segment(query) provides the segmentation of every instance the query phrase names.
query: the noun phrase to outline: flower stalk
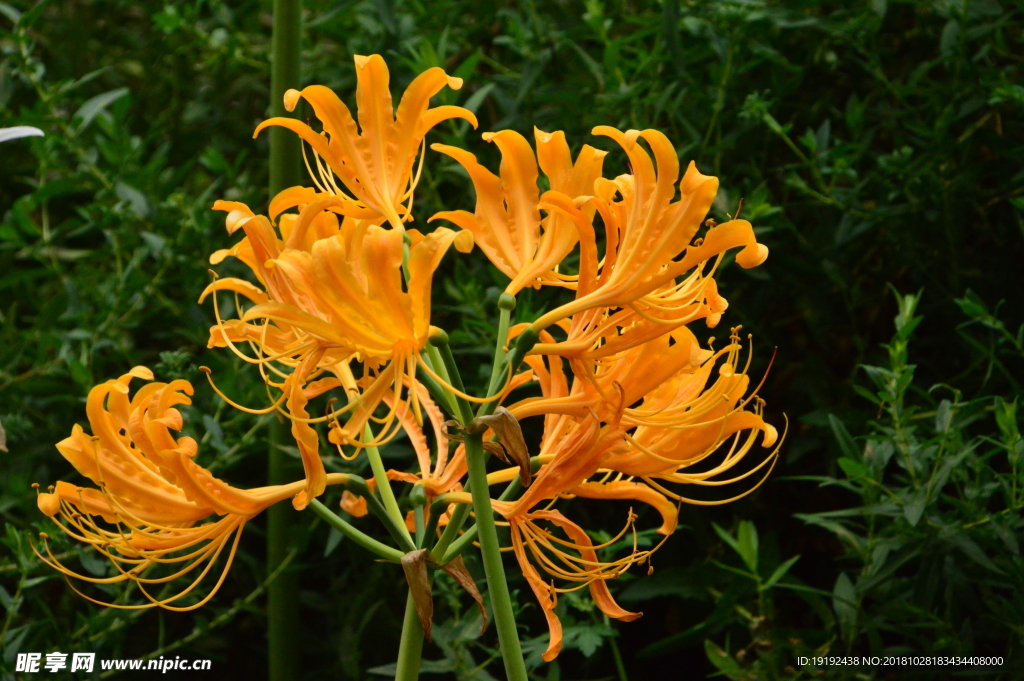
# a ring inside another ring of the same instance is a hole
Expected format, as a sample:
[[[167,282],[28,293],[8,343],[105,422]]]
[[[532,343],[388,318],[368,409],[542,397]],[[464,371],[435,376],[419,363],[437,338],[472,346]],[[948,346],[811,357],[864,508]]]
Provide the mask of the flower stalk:
[[[414,598],[411,589],[406,602],[395,677],[395,681],[418,681],[424,638],[424,631],[419,619]]]
[[[334,513],[318,500],[314,499],[310,502],[309,507],[330,526],[338,531],[344,536],[363,548],[386,560],[394,562],[400,562],[403,552],[386,545],[368,536]]]
[[[502,560],[487,480],[486,463],[486,453],[483,448],[482,434],[468,434],[465,441],[468,469],[479,541],[501,651],[507,677],[511,681],[527,681],[527,676]]]

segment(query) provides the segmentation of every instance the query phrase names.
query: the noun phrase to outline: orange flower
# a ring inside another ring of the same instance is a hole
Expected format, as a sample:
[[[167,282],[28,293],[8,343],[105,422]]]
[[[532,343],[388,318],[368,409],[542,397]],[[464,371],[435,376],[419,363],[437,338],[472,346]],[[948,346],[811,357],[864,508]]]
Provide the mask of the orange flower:
[[[354,56],[357,76],[358,129],[349,109],[333,91],[321,85],[308,86],[301,91],[288,90],[283,97],[287,111],[293,111],[300,97],[306,99],[323,125],[323,133],[316,133],[307,125],[291,118],[271,118],[257,126],[254,136],[268,126],[281,126],[296,132],[313,150],[318,173],[310,172],[320,192],[349,199],[334,180],[336,176],[352,196],[368,209],[377,213],[399,231],[403,231],[403,221],[411,218],[412,196],[419,175],[412,177],[413,164],[427,132],[441,121],[461,117],[476,127],[476,118],[470,111],[458,106],[441,106],[429,110],[429,100],[446,85],[456,90],[462,87],[462,79],[449,76],[440,68],[431,68],[415,78],[403,96],[396,115],[393,110],[388,67],[380,55]]]
[[[401,424],[413,448],[420,471],[415,473],[393,470],[387,470],[387,479],[423,485],[428,501],[446,492],[462,490],[461,480],[467,471],[464,446],[460,445],[449,459],[449,441],[446,432],[445,417],[422,384],[417,383],[414,388],[417,394],[417,401],[430,422],[434,439],[435,456],[431,458],[431,450],[423,427],[417,421],[411,409],[407,407],[402,407]]]
[[[333,209],[348,210],[341,200],[328,199],[300,205],[298,217],[279,216],[284,240],[278,239],[268,219],[255,215],[243,204],[218,202],[214,208],[228,211],[228,230],[244,229],[247,237],[230,252],[214,254],[215,261],[231,253],[251,266],[266,292],[241,279],[219,279],[208,286],[199,300],[219,291],[232,291],[256,303],[233,320],[222,320],[214,298],[218,324],[211,328],[210,347],[227,346],[246,361],[260,366],[267,384],[282,391],[310,482],[309,499],[323,492],[322,475],[317,452],[318,438],[310,423],[332,421],[331,442],[367,446],[384,443],[400,429],[395,410],[403,403],[403,386],[415,385],[416,355],[426,344],[430,327],[430,297],[433,273],[451,244],[466,248],[456,233],[443,227],[424,237],[414,230],[408,232],[412,243],[406,263],[408,278],[403,288],[403,234],[350,216],[340,221]],[[351,402],[327,417],[312,419],[304,411],[307,400],[339,385],[345,387]],[[392,407],[381,433],[376,438],[364,436],[364,426],[390,390]],[[307,390],[305,384],[325,370],[333,375]],[[257,351],[254,358],[235,345],[245,341]],[[352,363],[363,363],[363,378],[354,377]],[[337,416],[351,412],[344,429],[337,425]],[[285,380],[276,383],[263,367],[268,366]],[[293,193],[289,200],[312,200]],[[289,374],[275,368],[271,363],[292,370]],[[416,405],[415,390],[408,397]]]
[[[191,403],[192,386],[185,380],[146,384],[129,400],[129,383],[134,376],[152,382],[152,372],[141,366],[118,378],[92,388],[87,399],[87,413],[93,433],[91,437],[75,424],[71,436],[57,444],[57,449],[80,472],[100,489],[80,487],[60,480],[53,492],[38,495],[38,507],[69,535],[92,546],[112,561],[119,574],[104,579],[82,576],[61,565],[49,550],[43,560],[66,576],[98,584],[134,581],[150,603],[136,606],[104,604],[129,609],[159,606],[172,610],[189,610],[205,604],[218,590],[231,566],[244,524],[268,506],[303,492],[305,481],[250,490],[237,489],[218,479],[194,461],[199,446],[191,437],[174,438],[170,431],[182,429],[183,419],[175,405]],[[171,605],[195,589],[230,545],[221,575],[211,591],[198,602],[187,606]],[[203,567],[200,573],[183,592],[162,599],[148,593],[146,585],[166,583]],[[154,565],[188,563],[171,575],[155,576],[146,574]],[[96,518],[117,526],[111,530],[100,525]],[[333,475],[330,482],[342,482],[346,476]],[[198,524],[216,514],[221,518]]]
[[[632,565],[649,559],[653,551],[632,551],[629,555],[614,561],[600,561],[585,531],[549,508],[555,499],[574,496],[608,500],[618,499],[638,501],[654,508],[662,518],[658,532],[666,537],[676,531],[679,502],[706,504],[726,503],[755,490],[759,483],[734,498],[710,502],[687,498],[665,486],[672,483],[719,486],[740,482],[776,462],[778,447],[752,469],[726,480],[721,476],[739,464],[756,444],[758,431],[763,432],[762,447],[772,447],[779,440],[776,430],[762,419],[762,403],[748,389],[747,367],[738,367],[741,345],[735,328],[728,346],[718,351],[701,349],[692,333],[684,326],[632,347],[586,362],[570,357],[576,371],[572,384],[567,380],[561,355],[530,356],[526,359],[543,395],[520,401],[509,409],[518,418],[545,415],[544,432],[539,455],[541,466],[532,483],[516,501],[491,503],[510,523],[513,547],[523,572],[548,620],[552,640],[544,656],[547,661],[559,654],[562,628],[554,611],[560,589],[543,581],[534,563],[553,577],[589,584],[596,603],[607,615],[628,621],[640,615],[619,609],[604,584]],[[732,439],[720,463],[700,473],[685,470],[721,449]],[[560,539],[537,523],[541,520],[552,522],[570,538]],[[541,343],[550,346],[554,339],[542,330]],[[496,481],[510,479],[510,475],[492,475]]]
[[[474,155],[459,148],[436,144],[431,148],[453,157],[466,169],[473,181],[477,197],[475,213],[460,210],[436,213],[430,220],[443,218],[473,233],[476,241],[492,263],[512,280],[504,292],[514,295],[527,286],[545,284],[568,285],[571,279],[558,274],[558,265],[579,241],[576,225],[555,211],[542,220],[539,212],[538,161],[552,189],[572,197],[592,193],[595,180],[601,176],[604,153],[584,144],[574,164],[563,132],[547,133],[535,128],[537,157],[523,136],[511,130],[483,134],[483,140],[496,143],[501,152],[500,178],[478,163]]]
[[[548,646],[542,656],[545,661],[552,661],[560,652],[563,638],[561,624],[554,611],[557,604],[557,594],[588,586],[592,598],[599,609],[609,617],[627,622],[637,620],[643,614],[626,611],[617,604],[607,587],[606,580],[616,578],[633,565],[648,560],[653,551],[633,551],[629,556],[613,562],[600,562],[596,550],[607,547],[621,539],[632,524],[632,514],[625,529],[610,541],[596,546],[583,529],[556,510],[541,510],[509,518],[513,549],[524,576],[538,600],[549,626],[550,638]],[[553,577],[581,584],[571,588],[558,588],[542,579],[527,554],[527,550],[544,571]],[[562,531],[569,539],[562,539],[540,525],[538,521],[547,521]]]
[[[581,482],[602,468],[633,476],[678,476],[678,470],[699,461],[719,449],[731,437],[749,431],[744,445],[733,449],[723,466],[703,478],[690,476],[678,481],[694,482],[710,478],[738,463],[753,445],[757,431],[763,432],[762,447],[773,447],[778,439],[778,431],[763,419],[756,391],[749,393],[748,367],[739,367],[741,345],[737,327],[730,338],[730,344],[716,352],[701,349],[692,333],[684,327],[602,360],[581,367],[570,388],[564,377],[561,357],[549,356],[546,364],[539,356],[526,359],[540,379],[542,396],[524,399],[509,408],[518,419],[545,414],[545,432],[541,451],[567,447],[571,430],[588,421],[611,423],[622,429],[624,446],[610,455],[591,448],[590,454],[567,457],[584,475],[575,477]]]
[[[594,196],[578,198],[553,190],[542,195],[540,207],[569,217],[580,232],[581,258],[576,299],[540,317],[532,326],[536,331],[591,308],[629,308],[639,316],[665,323],[689,316],[694,302],[707,296],[702,281],[712,274],[701,270],[711,258],[718,262],[729,248],[743,247],[735,259],[745,269],[759,265],[767,258],[767,248],[757,242],[749,221],[734,220],[711,229],[702,240],[693,240],[717,193],[718,179],[700,174],[692,161],[679,185],[681,199],[674,201],[679,168],[676,153],[668,139],[656,130],[622,132],[606,126],[595,127],[593,133],[611,137],[627,152],[633,173],[612,180],[600,179],[595,183]],[[598,259],[596,238],[590,216],[580,208],[589,205],[600,213],[606,232],[606,253]],[[657,172],[649,155],[637,142],[641,137],[648,141],[657,160]],[[696,270],[678,284],[677,277]]]

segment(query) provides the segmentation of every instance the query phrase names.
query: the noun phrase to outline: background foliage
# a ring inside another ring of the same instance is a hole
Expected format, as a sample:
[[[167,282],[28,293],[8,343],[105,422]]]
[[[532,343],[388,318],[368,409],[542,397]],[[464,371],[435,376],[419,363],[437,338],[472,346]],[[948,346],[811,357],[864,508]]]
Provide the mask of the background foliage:
[[[818,677],[794,658],[819,652],[1003,655],[1009,670],[1021,668],[1024,563],[1019,554],[1024,453],[1019,427],[1024,297],[1019,275],[1024,249],[1024,90],[1021,84],[1024,5],[1008,0],[869,2],[662,1],[307,0],[303,80],[327,84],[351,101],[354,54],[382,53],[390,61],[395,92],[425,67],[439,65],[468,80],[465,89],[438,98],[477,110],[482,130],[564,129],[573,146],[604,143],[588,134],[593,124],[662,129],[687,159],[723,180],[715,218],[742,208],[773,252],[765,266],[750,272],[727,267],[720,284],[732,306],[723,322],[755,333],[755,374],[779,348],[762,393],[776,424],[788,413],[791,433],[772,481],[738,505],[683,509],[682,528],[655,557],[655,573],[615,584],[624,603],[646,613],[636,624],[611,626],[581,599],[562,598],[567,648],[557,665],[538,665],[545,635],[542,618],[521,592],[522,624],[538,679],[658,678],[659,669],[685,669],[737,679]],[[210,206],[217,197],[266,204],[266,141],[250,135],[267,110],[269,6],[258,2],[81,0],[53,4],[6,0],[0,4],[0,126],[36,125],[48,136],[0,146],[0,416],[9,442],[0,479],[0,508],[7,526],[0,576],[2,666],[19,651],[95,650],[108,657],[170,654],[215,658],[218,669],[262,679],[264,552],[259,520],[247,530],[240,559],[212,606],[191,614],[104,611],[86,604],[33,558],[27,542],[42,528],[30,486],[70,475],[52,445],[83,420],[87,388],[140,363],[199,384],[198,365],[211,366],[235,395],[258,396],[254,375],[204,347],[213,312],[195,302],[207,280],[207,254],[231,242]],[[401,578],[313,523],[297,538],[293,565],[303,570],[304,678],[371,678],[394,659],[401,616]],[[468,362],[488,362],[499,277],[478,254],[446,262],[436,312]],[[186,419],[215,472],[242,486],[264,484],[264,423],[231,411],[201,388]],[[477,640],[472,610],[439,578],[441,609],[436,646],[426,651],[439,678],[488,679],[494,632]],[[417,195],[420,215],[473,205],[469,183],[453,165],[435,156]],[[467,146],[494,168],[498,156],[467,125],[453,122],[431,140]],[[825,678],[910,677],[913,670],[831,669]],[[623,510],[579,505],[590,526],[617,527]],[[516,315],[524,320],[547,303],[544,295],[523,295]],[[609,171],[626,171],[624,157],[611,155]],[[81,552],[83,570],[106,569]],[[398,444],[386,453],[403,466]]]

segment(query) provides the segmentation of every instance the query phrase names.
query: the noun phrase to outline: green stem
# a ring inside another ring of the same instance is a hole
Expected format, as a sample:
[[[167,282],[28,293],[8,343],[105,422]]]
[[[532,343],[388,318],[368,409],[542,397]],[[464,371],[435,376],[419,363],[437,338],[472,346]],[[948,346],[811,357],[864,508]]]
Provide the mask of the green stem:
[[[618,677],[618,681],[629,681],[620,650],[617,643],[616,637],[613,636],[608,638],[611,649]],[[604,622],[607,627],[612,627],[609,616],[603,615]]]
[[[298,89],[301,84],[301,19],[302,5],[301,0],[274,0],[274,19],[272,41],[271,102],[271,115],[275,117],[298,117],[293,113],[287,112],[284,106],[283,95],[289,89]],[[283,189],[303,183],[303,167],[300,142],[297,136],[287,129],[275,126],[270,129],[270,186],[271,198]]]
[[[299,667],[294,661],[300,658],[299,584],[297,572],[286,570],[268,586],[268,640],[270,681],[292,681],[298,678]],[[287,89],[300,87],[301,37],[301,0],[273,0],[273,21],[270,102],[271,116],[288,116],[282,100]],[[302,170],[300,142],[294,134],[280,126],[270,130],[269,188],[271,197],[287,187],[301,184]],[[290,517],[295,511],[287,504],[278,504],[269,509],[267,534],[268,552],[267,570],[272,573],[286,557],[292,535]],[[285,440],[284,425],[276,417],[271,419],[269,438],[269,484],[289,483],[285,454],[278,445]]]
[[[427,502],[426,494],[423,486],[419,484],[413,486],[412,490],[409,495],[409,501],[413,504],[415,535],[415,548],[419,549],[423,547],[426,535],[425,518],[425,506]]]
[[[443,553],[443,557],[438,563],[442,565],[446,564],[462,553],[472,540],[476,538],[479,526],[475,525],[470,528],[454,542],[450,542],[450,547]],[[508,485],[499,498],[500,501],[506,501],[517,495],[522,488],[520,480],[517,476]],[[540,462],[539,457],[532,457],[531,462],[534,473],[539,468]],[[459,508],[469,508],[466,506],[460,506]]]
[[[449,547],[456,538],[468,515],[470,509],[469,505],[459,504],[453,512],[446,527],[438,541],[433,548],[431,552],[433,559],[441,564],[445,564]]]
[[[405,525],[405,519],[400,510],[389,481],[387,477],[386,470],[377,447],[366,447],[365,449],[377,484],[377,488],[384,506],[389,516],[393,519],[400,531],[408,541],[409,545],[414,543]],[[374,436],[368,424],[364,428],[364,437],[371,440]]]
[[[509,373],[514,374],[527,354],[539,340],[539,330],[529,326],[517,337],[516,342],[502,364],[502,369],[499,375],[499,381],[504,381]],[[485,416],[493,413],[498,405],[497,400],[483,403],[477,412],[477,416]]]
[[[449,382],[452,387],[461,392],[465,393],[465,388],[450,348],[447,335],[443,330],[435,329],[428,345],[428,353],[440,376]],[[455,405],[457,409],[456,415],[462,425],[467,425],[474,417],[471,407],[465,399],[453,394]]]
[[[297,669],[293,663],[295,656],[299,654],[301,623],[299,608],[299,588],[298,573],[294,570],[284,570],[268,586],[267,599],[269,670],[270,681],[293,681],[298,678]],[[282,565],[290,550],[294,510],[290,504],[282,503],[268,508],[267,547],[267,572],[272,575]],[[271,416],[269,431],[269,483],[282,485],[288,478],[288,462],[278,445],[284,441],[285,425],[279,417]]]
[[[455,416],[457,413],[453,399],[453,395],[424,370],[423,366],[417,365],[417,380],[426,387],[430,394],[441,408],[450,415]],[[428,355],[421,355],[424,362],[428,364],[431,370],[439,373]]]
[[[491,375],[489,383],[488,396],[492,395],[500,386],[503,378],[502,365],[507,355],[505,348],[508,341],[508,329],[510,321],[511,312],[515,309],[516,303],[515,297],[504,292],[498,300],[499,312],[499,323]]]
[[[308,507],[331,526],[358,545],[386,560],[400,562],[404,552],[395,549],[380,542],[365,534],[331,511],[317,499],[313,499]]]
[[[396,672],[394,681],[416,681],[419,677],[421,659],[424,637],[424,633],[417,612],[414,599],[410,590],[407,600],[405,611]]]
[[[489,492],[486,469],[486,453],[482,447],[482,434],[467,434],[465,444],[469,475],[481,551],[495,621],[498,632],[499,642],[508,681],[527,681],[527,676],[502,560]]]

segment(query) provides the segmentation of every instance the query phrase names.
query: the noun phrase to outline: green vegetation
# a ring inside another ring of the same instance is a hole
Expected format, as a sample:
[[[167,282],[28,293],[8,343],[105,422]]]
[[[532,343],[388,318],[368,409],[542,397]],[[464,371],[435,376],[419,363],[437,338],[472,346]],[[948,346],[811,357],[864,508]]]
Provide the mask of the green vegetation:
[[[750,272],[727,266],[719,280],[732,306],[722,323],[754,334],[754,373],[765,370],[778,347],[763,390],[769,421],[791,423],[782,459],[764,487],[738,505],[683,508],[681,529],[654,557],[654,574],[629,576],[612,585],[625,606],[646,612],[635,624],[608,623],[586,598],[560,598],[566,652],[551,666],[540,663],[546,637],[543,617],[527,598],[516,598],[526,661],[536,679],[647,679],[668,668],[740,679],[818,678],[818,668],[796,664],[797,655],[1002,655],[1005,679],[1023,666],[1024,606],[1020,544],[1024,449],[1019,427],[1024,366],[1024,163],[1024,5],[1009,0],[716,2],[366,0],[340,3],[306,0],[302,83],[324,83],[352,101],[352,54],[381,53],[390,62],[396,93],[417,73],[436,64],[467,80],[464,89],[437,97],[477,112],[480,131],[458,121],[440,126],[428,141],[462,145],[496,168],[498,155],[478,134],[502,128],[564,130],[572,146],[605,144],[588,133],[595,124],[662,129],[686,159],[723,180],[714,218],[741,211],[772,251],[767,264]],[[217,197],[266,205],[268,141],[251,131],[269,113],[271,4],[246,0],[41,2],[0,1],[0,127],[32,124],[47,134],[0,144],[0,414],[9,450],[0,469],[0,508],[7,529],[0,554],[0,669],[12,669],[17,651],[97,651],[101,657],[203,656],[240,678],[265,678],[266,581],[287,570],[299,570],[303,656],[298,678],[370,679],[393,672],[406,591],[400,572],[374,562],[311,514],[288,511],[294,537],[281,572],[267,572],[264,519],[251,522],[226,585],[209,606],[193,613],[105,610],[85,602],[36,559],[28,543],[51,526],[36,509],[31,484],[72,478],[53,446],[84,418],[83,400],[90,386],[144,363],[162,379],[185,377],[199,388],[185,416],[208,467],[242,487],[266,485],[268,422],[224,408],[197,368],[208,365],[239,402],[258,403],[263,385],[230,356],[205,349],[213,311],[194,302],[208,282],[208,254],[234,242],[210,207]],[[423,675],[481,681],[502,675],[494,630],[479,638],[479,615],[450,578],[437,575],[435,641],[424,648]],[[434,308],[457,350],[491,357],[491,318],[502,283],[480,254],[445,261]],[[458,165],[437,163],[416,190],[419,215],[473,205]],[[935,668],[831,668],[823,678],[938,678]],[[75,567],[99,576],[108,566],[59,537],[50,542]],[[513,322],[534,318],[547,294],[520,294]],[[388,466],[406,466],[408,449],[400,442],[381,451]],[[328,470],[368,475],[363,463],[327,457]],[[615,526],[621,516],[577,502]],[[626,171],[623,155],[609,155],[610,172]],[[466,381],[483,387],[491,374],[487,366]],[[527,592],[524,581],[510,574],[511,589]],[[638,527],[655,525],[644,510]],[[323,500],[336,509],[338,491]]]

